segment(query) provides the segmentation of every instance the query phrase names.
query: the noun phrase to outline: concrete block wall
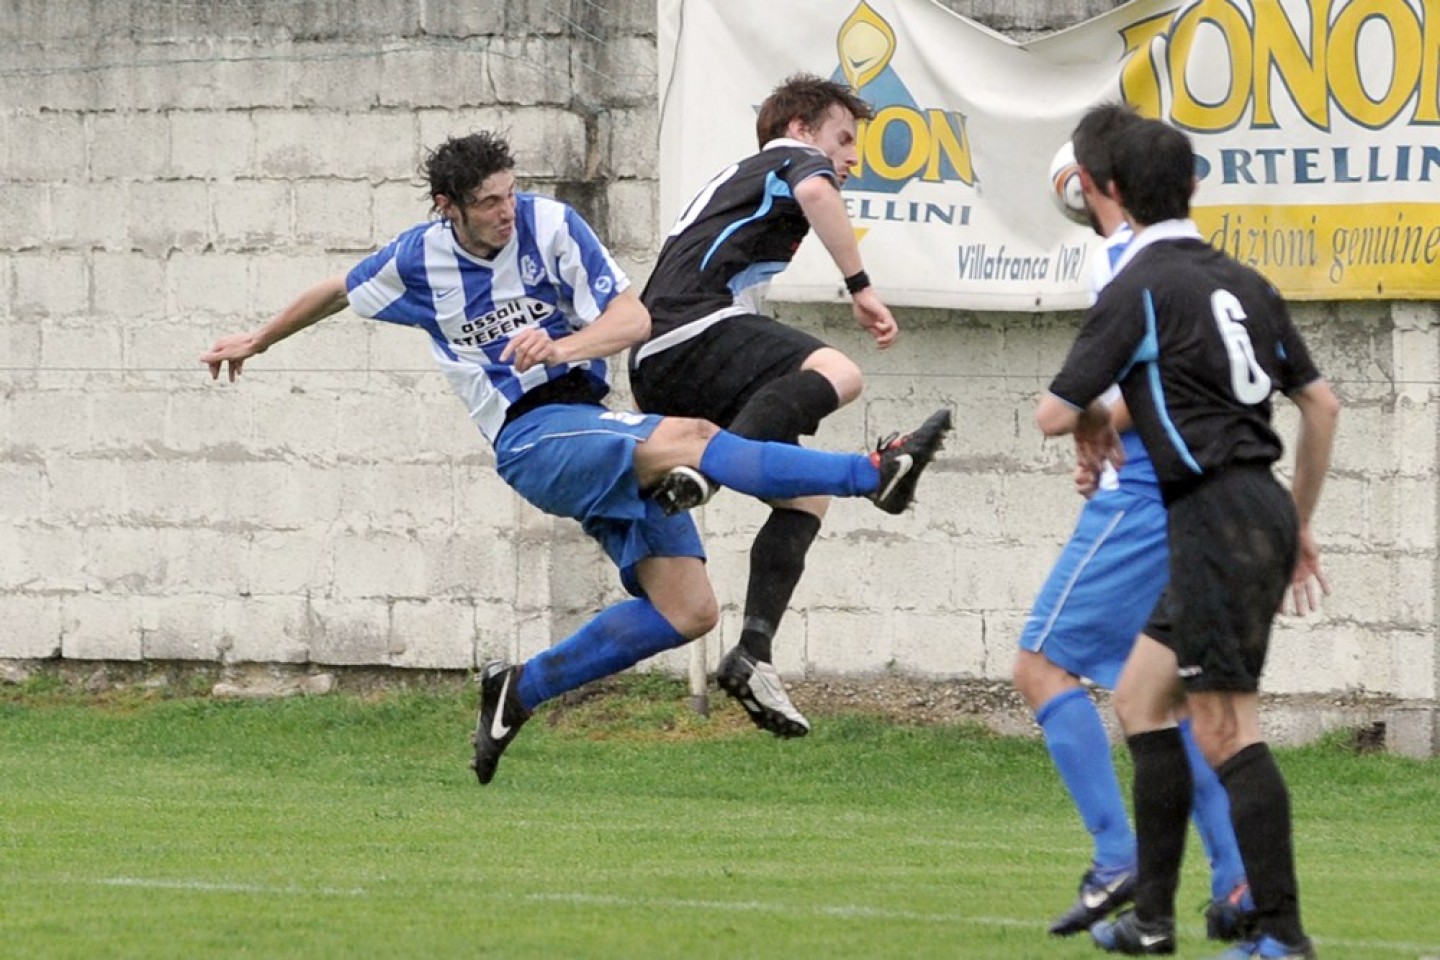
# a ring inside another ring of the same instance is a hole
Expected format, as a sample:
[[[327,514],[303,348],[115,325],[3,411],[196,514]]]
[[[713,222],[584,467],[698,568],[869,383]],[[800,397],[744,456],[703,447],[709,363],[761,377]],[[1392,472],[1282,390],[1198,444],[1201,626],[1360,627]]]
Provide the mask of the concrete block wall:
[[[0,526],[0,658],[173,659],[464,668],[497,654],[521,657],[554,642],[620,593],[612,571],[574,524],[549,519],[516,499],[493,473],[491,454],[431,365],[422,336],[341,314],[250,362],[240,384],[210,384],[196,357],[218,335],[257,325],[316,279],[337,273],[427,212],[416,170],[428,145],[480,126],[509,131],[525,184],[576,204],[641,283],[658,248],[655,12],[652,0],[556,0],[457,5],[368,0],[343,7],[317,0],[192,4],[57,1],[7,5],[0,20]],[[866,398],[826,422],[818,444],[857,450],[947,404],[959,413],[959,429],[911,515],[892,519],[859,502],[835,504],[776,646],[783,672],[1004,678],[1031,598],[1076,516],[1065,444],[1043,441],[1030,423],[1033,402],[1062,358],[1079,316],[903,311],[901,344],[875,354],[842,309],[777,305],[777,312],[860,358],[869,378]],[[1277,692],[1351,691],[1433,700],[1440,675],[1436,626],[1440,314],[1432,303],[1299,304],[1295,311],[1348,404],[1319,526],[1335,591],[1321,617],[1281,623],[1267,682]],[[710,664],[737,636],[750,539],[765,514],[760,505],[726,493],[699,513],[725,617],[706,647]],[[954,8],[1023,39],[1111,8],[1110,0],[955,2]],[[658,662],[683,672],[689,655],[679,650]]]

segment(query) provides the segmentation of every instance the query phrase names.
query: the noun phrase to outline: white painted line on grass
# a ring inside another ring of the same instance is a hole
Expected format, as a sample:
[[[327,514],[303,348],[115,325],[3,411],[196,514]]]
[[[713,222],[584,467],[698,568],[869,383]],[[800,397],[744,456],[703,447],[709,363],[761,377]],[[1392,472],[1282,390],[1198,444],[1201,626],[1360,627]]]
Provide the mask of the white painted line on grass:
[[[667,898],[631,898],[619,896],[576,893],[532,893],[522,898],[530,901],[635,908],[640,909],[658,907],[736,912],[759,912],[791,915],[804,914],[843,918],[858,918],[952,925],[1017,928],[1039,930],[1044,922],[1033,919],[925,913],[854,905],[822,905],[800,906],[773,902],[710,900]],[[1436,944],[1419,944],[1395,941],[1325,937],[1312,937],[1318,946],[1350,950],[1380,951],[1410,956],[1440,953]],[[1202,938],[1204,929],[1194,924],[1181,924],[1179,930]]]
[[[67,881],[72,882],[85,882],[106,886],[128,887],[203,892],[236,893],[291,896],[296,895],[339,896],[351,897],[367,895],[363,888],[308,887],[293,885],[277,885],[226,883],[198,880],[171,880],[148,878],[112,877],[86,881]]]

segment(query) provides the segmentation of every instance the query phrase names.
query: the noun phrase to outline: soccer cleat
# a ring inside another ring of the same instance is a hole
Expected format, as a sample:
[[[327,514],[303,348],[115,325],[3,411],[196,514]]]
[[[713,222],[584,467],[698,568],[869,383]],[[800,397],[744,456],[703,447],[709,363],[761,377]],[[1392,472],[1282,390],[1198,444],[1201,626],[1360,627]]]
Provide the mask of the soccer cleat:
[[[501,755],[512,741],[531,714],[520,705],[516,688],[522,668],[496,660],[485,664],[479,677],[480,699],[476,728],[472,740],[476,751],[471,765],[481,785],[491,783]]]
[[[756,659],[743,648],[736,646],[722,659],[716,674],[717,683],[725,692],[738,701],[758,728],[768,731],[781,738],[804,737],[810,730],[809,722],[792,704],[773,665]]]
[[[1176,942],[1173,918],[1161,918],[1148,922],[1140,920],[1133,910],[1126,910],[1112,921],[1100,921],[1090,928],[1092,938],[1098,947],[1109,952],[1131,955],[1167,955],[1176,953]]]
[[[1217,956],[1212,960],[1250,960],[1250,958],[1263,958],[1263,960],[1315,960],[1317,955],[1309,939],[1304,940],[1298,945],[1288,945],[1266,935],[1237,944],[1225,952]]]
[[[881,440],[870,459],[880,472],[880,483],[870,498],[880,509],[892,514],[900,514],[913,502],[916,485],[921,474],[942,445],[944,434],[951,429],[952,416],[949,409],[942,409],[932,414],[920,427],[910,434],[889,436]]]
[[[1068,936],[1087,930],[1095,923],[1132,900],[1138,875],[1133,867],[1107,879],[1101,879],[1093,867],[1081,879],[1077,899],[1067,912],[1055,920],[1049,928],[1049,934],[1057,936]]]
[[[1242,881],[1225,897],[1210,901],[1204,908],[1207,938],[1216,941],[1239,941],[1255,935],[1254,926],[1255,920],[1253,902],[1250,896],[1248,883]]]
[[[715,493],[717,486],[697,470],[686,466],[678,466],[671,469],[650,491],[650,495],[668,517],[705,504]]]

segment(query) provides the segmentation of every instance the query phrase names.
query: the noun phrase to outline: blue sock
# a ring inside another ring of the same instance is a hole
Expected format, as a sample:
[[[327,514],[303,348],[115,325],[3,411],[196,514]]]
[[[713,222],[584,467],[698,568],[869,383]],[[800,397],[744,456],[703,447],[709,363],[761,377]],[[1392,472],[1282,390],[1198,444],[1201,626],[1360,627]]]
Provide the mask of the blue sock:
[[[748,440],[722,430],[707,445],[699,465],[701,472],[723,486],[760,499],[783,499],[815,495],[854,496],[872,493],[879,485],[879,472],[866,455],[811,450],[790,444]]]
[[[1037,711],[1036,718],[1041,727],[1048,750],[1095,844],[1095,866],[1101,870],[1133,867],[1137,857],[1135,836],[1131,828],[1115,769],[1109,741],[1097,708],[1085,689],[1076,687],[1051,698]]]
[[[1236,886],[1245,879],[1245,871],[1231,821],[1229,798],[1215,771],[1207,762],[1193,736],[1190,722],[1188,718],[1178,725],[1190,763],[1194,785],[1192,807],[1192,816],[1211,866],[1212,899],[1221,899],[1229,895]]]
[[[640,598],[621,602],[604,609],[575,633],[558,644],[538,654],[525,663],[516,690],[521,705],[528,710],[547,700],[594,680],[611,675],[660,652],[688,642],[654,607],[648,599]]]

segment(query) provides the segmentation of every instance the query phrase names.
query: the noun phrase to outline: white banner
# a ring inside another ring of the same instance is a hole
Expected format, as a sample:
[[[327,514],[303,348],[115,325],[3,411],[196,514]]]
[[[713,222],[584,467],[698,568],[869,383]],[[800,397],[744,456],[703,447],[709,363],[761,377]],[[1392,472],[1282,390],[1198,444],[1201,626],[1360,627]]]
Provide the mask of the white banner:
[[[892,304],[994,310],[1046,310],[1084,306],[1088,263],[1098,238],[1061,217],[1050,200],[1048,162],[1088,106],[1119,100],[1185,129],[1195,143],[1199,181],[1193,216],[1210,241],[1265,273],[1286,295],[1300,299],[1435,298],[1440,286],[1440,0],[1139,0],[1039,41],[1021,46],[928,0],[659,0],[662,216],[667,226],[694,192],[724,166],[756,150],[754,111],[772,88],[789,74],[802,70],[847,83],[874,107],[877,116],[861,126],[861,161],[843,190],[868,272]],[[807,243],[772,288],[773,299],[836,301],[844,294],[836,270],[819,243]]]

